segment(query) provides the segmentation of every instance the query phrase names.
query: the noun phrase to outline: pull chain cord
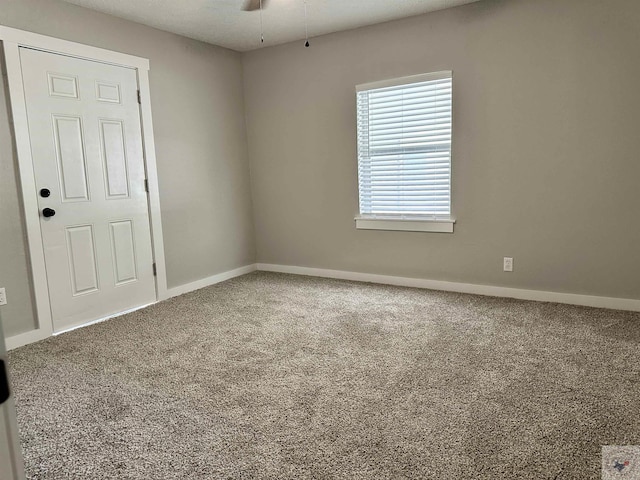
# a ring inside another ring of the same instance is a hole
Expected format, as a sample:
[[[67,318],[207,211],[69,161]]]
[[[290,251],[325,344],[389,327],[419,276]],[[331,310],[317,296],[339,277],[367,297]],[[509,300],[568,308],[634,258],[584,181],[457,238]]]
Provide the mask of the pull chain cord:
[[[304,9],[305,29],[305,36],[306,40],[304,46],[305,44],[305,48],[310,46],[308,33],[308,29],[307,10],[307,0],[304,0]]]
[[[260,0],[260,33],[261,43],[264,43],[264,37],[263,22],[263,18],[262,13],[263,8],[262,4],[262,0]]]

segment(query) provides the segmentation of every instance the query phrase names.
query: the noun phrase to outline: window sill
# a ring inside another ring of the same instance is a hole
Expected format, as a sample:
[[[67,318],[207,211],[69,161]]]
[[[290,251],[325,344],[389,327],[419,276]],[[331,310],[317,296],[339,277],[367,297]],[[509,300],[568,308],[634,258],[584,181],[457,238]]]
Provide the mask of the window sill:
[[[362,216],[357,216],[355,219],[357,229],[370,230],[410,231],[417,232],[453,233],[454,227],[455,219],[447,217],[443,218],[424,217],[406,217]]]

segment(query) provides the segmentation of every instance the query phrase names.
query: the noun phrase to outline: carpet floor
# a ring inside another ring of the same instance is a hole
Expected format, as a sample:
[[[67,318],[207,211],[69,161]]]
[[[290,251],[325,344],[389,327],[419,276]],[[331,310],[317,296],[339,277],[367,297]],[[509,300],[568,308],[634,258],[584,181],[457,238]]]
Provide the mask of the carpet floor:
[[[33,479],[600,479],[601,445],[640,445],[640,314],[259,272],[155,304],[151,307],[12,351],[9,358],[27,474]]]

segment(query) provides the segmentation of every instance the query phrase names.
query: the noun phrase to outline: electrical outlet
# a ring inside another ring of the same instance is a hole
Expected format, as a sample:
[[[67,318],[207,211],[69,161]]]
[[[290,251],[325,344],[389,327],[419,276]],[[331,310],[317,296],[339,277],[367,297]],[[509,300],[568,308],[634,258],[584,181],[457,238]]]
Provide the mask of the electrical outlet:
[[[512,272],[513,270],[513,258],[511,257],[504,257],[503,262],[503,268],[504,272]]]
[[[5,288],[0,288],[0,305],[7,305],[6,294]]]

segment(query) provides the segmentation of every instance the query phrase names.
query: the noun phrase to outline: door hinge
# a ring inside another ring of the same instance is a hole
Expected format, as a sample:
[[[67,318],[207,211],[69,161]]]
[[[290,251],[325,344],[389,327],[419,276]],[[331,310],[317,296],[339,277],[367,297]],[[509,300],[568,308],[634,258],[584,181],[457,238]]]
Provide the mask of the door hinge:
[[[149,184],[148,179],[145,179],[144,182],[144,187],[146,192],[149,192]]]
[[[157,276],[157,270],[155,261],[152,265],[153,271],[153,275],[156,276]]]
[[[137,99],[139,104],[141,104],[141,94],[140,90],[137,90]]]

